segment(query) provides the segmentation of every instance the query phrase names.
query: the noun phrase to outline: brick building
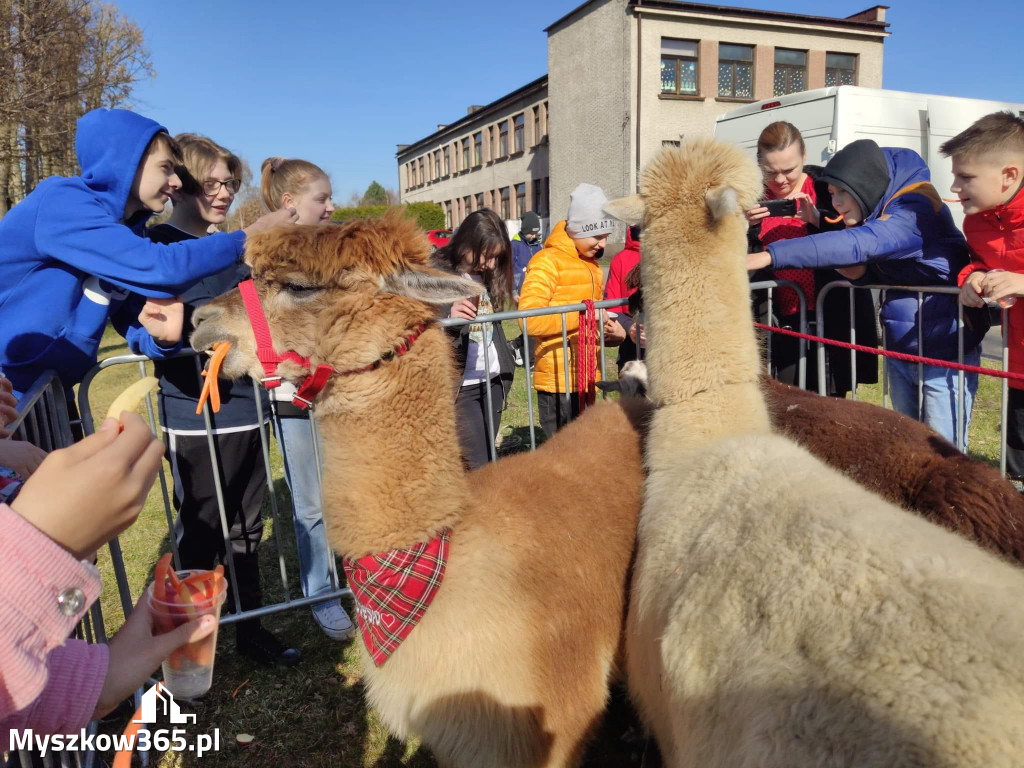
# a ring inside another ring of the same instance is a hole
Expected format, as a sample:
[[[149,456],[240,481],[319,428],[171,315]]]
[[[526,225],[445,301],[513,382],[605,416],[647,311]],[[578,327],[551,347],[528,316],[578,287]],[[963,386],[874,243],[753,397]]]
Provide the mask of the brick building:
[[[399,195],[403,202],[429,200],[443,204],[453,226],[478,207],[490,207],[513,221],[525,210],[535,210],[555,221],[565,216],[570,191],[582,181],[600,185],[611,198],[635,192],[640,169],[663,145],[713,131],[715,117],[741,103],[832,85],[882,86],[883,44],[889,33],[884,6],[876,6],[842,19],[669,0],[589,0],[547,27],[549,74],[483,107],[470,107],[468,115],[411,145],[398,147]]]

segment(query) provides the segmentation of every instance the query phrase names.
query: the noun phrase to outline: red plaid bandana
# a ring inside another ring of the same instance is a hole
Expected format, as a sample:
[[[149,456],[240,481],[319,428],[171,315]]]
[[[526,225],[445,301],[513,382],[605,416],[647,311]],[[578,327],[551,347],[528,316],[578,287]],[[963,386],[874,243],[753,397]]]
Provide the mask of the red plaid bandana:
[[[346,558],[343,563],[348,583],[356,600],[357,618],[365,644],[376,666],[381,666],[409,634],[424,614],[440,586],[444,575],[451,532],[446,528],[437,537],[409,548],[368,555],[354,562]]]

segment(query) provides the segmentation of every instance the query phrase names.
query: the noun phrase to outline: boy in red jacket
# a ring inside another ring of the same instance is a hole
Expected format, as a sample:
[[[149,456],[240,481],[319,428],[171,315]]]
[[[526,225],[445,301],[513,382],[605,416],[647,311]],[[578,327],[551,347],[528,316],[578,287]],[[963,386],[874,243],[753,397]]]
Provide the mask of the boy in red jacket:
[[[1009,112],[999,112],[985,116],[940,147],[941,153],[951,157],[954,180],[950,190],[958,195],[965,214],[963,228],[971,253],[971,263],[960,272],[961,302],[966,306],[980,307],[990,302],[1013,307],[1009,313],[1009,370],[1024,374],[1024,302],[1012,300],[1024,297],[1024,125],[1024,119]],[[1024,381],[1010,380],[1009,385],[1007,440],[1007,471],[1018,490],[1024,491]]]

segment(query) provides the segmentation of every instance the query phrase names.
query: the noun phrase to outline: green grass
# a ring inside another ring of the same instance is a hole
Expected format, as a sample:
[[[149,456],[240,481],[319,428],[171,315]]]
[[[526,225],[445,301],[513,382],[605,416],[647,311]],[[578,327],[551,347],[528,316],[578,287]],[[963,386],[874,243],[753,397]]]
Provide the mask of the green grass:
[[[234,654],[234,629],[226,625],[219,636],[213,689],[189,711],[196,712],[198,726],[188,726],[190,736],[220,728],[222,751],[205,756],[201,765],[255,768],[287,766],[311,766],[393,768],[435,766],[432,757],[415,742],[402,743],[390,737],[373,712],[366,707],[353,641],[342,645],[324,637],[310,617],[308,607],[283,611],[264,620],[266,625],[285,640],[301,648],[305,657],[298,667],[279,669],[260,668]],[[154,487],[136,524],[120,537],[126,571],[133,595],[138,595],[151,578],[153,564],[169,548],[166,517],[159,481]],[[588,755],[585,766],[640,766],[644,744],[628,706],[617,691],[603,729]],[[998,464],[1000,380],[982,376],[970,430],[971,454]],[[501,455],[530,449],[525,373],[518,368],[499,434]],[[282,548],[294,597],[298,592],[294,537],[290,517],[290,502],[276,446],[272,446],[273,485],[281,517]],[[138,376],[138,365],[116,367],[98,375],[89,394],[94,413],[103,414],[112,398]],[[284,599],[278,575],[278,554],[268,502],[261,562],[267,603]],[[123,621],[108,551],[103,549],[99,563],[105,584],[101,600],[108,633],[112,633]],[[159,766],[191,766],[197,762],[191,754],[166,753],[152,763]],[[110,330],[103,340],[103,355],[124,354],[123,340]],[[858,388],[859,399],[881,404],[881,384]],[[243,732],[255,735],[254,743],[244,749],[235,745],[234,735]],[[608,350],[606,367],[610,379],[615,377],[614,350]],[[508,339],[519,335],[514,321],[504,325]],[[105,725],[103,730],[120,731],[128,718]],[[536,396],[531,393],[536,424]],[[543,433],[537,428],[537,443],[543,441]]]

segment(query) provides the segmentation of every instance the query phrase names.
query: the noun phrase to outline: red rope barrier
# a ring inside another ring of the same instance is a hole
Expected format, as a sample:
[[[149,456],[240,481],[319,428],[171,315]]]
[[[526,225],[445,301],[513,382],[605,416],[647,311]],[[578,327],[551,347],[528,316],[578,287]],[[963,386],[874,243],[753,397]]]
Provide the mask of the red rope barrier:
[[[810,335],[787,329],[775,327],[755,322],[755,327],[761,329],[811,341],[871,354],[878,355],[909,362],[920,363],[1012,380],[1024,380],[1024,374],[981,367],[903,353]]]
[[[596,365],[597,343],[597,314],[592,300],[585,300],[583,303],[587,309],[580,313],[578,335],[577,366],[577,390],[579,397],[579,412],[583,412],[587,406],[592,405],[596,402]]]

